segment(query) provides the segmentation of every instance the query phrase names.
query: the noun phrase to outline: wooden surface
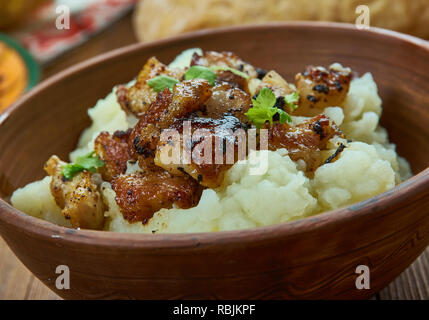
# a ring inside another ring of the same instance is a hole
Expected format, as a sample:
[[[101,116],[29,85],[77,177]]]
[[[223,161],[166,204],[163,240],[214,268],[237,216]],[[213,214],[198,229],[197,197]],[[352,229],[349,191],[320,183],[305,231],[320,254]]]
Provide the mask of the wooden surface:
[[[0,240],[0,299],[59,299],[59,297],[45,286],[29,272],[11,251],[1,238]],[[69,66],[90,57],[109,50],[118,47],[134,42],[135,40],[132,29],[129,15],[108,30],[98,35],[90,41],[76,50],[65,55],[45,69],[44,77],[48,77]],[[425,253],[418,258],[418,260],[385,289],[378,293],[375,298],[380,299],[429,299],[429,249],[426,249]]]

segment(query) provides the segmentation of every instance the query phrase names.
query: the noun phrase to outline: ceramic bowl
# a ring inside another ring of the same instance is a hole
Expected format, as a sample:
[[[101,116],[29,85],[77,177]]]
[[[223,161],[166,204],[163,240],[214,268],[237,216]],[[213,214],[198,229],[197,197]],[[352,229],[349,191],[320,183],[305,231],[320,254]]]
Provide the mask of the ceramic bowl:
[[[41,83],[0,116],[0,212],[0,233],[16,255],[33,273],[60,296],[66,298],[137,298],[141,299],[196,298],[252,299],[257,298],[369,298],[393,280],[419,256],[429,243],[429,48],[426,41],[397,33],[379,29],[359,30],[351,25],[328,23],[283,23],[277,24],[238,27],[199,32],[150,43],[138,44],[107,53],[71,68]],[[167,62],[183,50],[191,47],[200,47],[204,49],[233,51],[254,65],[277,70],[289,80],[307,64],[324,65],[339,62],[361,73],[371,71],[378,85],[384,109],[381,123],[388,129],[391,141],[397,144],[398,153],[408,159],[416,175],[389,191],[351,206],[293,222],[247,230],[212,233],[184,234],[128,234],[68,229],[29,216],[13,208],[7,199],[15,189],[44,176],[43,164],[52,153],[64,158],[75,148],[80,132],[90,124],[86,110],[110,92],[114,85],[127,82],[135,77],[146,60],[153,55]],[[70,272],[70,290],[60,290],[55,287],[57,265],[68,265]],[[356,289],[357,265],[367,265],[370,271],[370,289]]]

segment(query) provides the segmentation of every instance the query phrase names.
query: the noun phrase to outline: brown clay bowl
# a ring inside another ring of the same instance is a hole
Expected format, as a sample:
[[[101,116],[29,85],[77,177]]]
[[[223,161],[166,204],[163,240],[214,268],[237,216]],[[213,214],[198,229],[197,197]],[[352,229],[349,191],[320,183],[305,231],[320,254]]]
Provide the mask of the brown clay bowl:
[[[140,298],[144,299],[191,298],[369,298],[395,278],[417,258],[429,242],[429,45],[423,40],[383,30],[360,31],[351,25],[324,23],[288,23],[240,27],[200,32],[151,43],[134,45],[108,53],[72,68],[40,84],[0,117],[0,190],[3,198],[0,202],[0,232],[13,251],[30,270],[49,287],[64,298]],[[64,157],[75,147],[79,134],[89,123],[87,109],[108,93],[115,84],[124,83],[132,79],[149,56],[156,55],[163,61],[169,61],[184,49],[197,46],[206,49],[233,51],[255,65],[276,69],[289,79],[307,64],[329,64],[336,60],[361,73],[371,71],[378,85],[384,106],[383,125],[388,128],[391,140],[397,144],[399,154],[408,159],[416,175],[388,192],[351,206],[294,222],[249,230],[213,233],[156,235],[124,234],[63,228],[26,215],[10,206],[7,201],[14,189],[43,176],[42,164],[54,153]],[[70,270],[70,290],[58,290],[55,286],[57,265],[67,265]],[[370,268],[370,289],[356,290],[356,267],[363,264]]]

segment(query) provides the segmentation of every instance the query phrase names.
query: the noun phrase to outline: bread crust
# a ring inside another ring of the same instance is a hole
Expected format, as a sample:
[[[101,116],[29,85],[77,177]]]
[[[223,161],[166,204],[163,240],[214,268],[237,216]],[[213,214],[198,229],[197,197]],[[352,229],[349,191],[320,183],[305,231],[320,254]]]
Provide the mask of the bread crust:
[[[321,21],[330,21],[354,23],[357,17],[356,8],[363,1],[355,0],[300,0],[298,5],[296,0],[203,0],[140,0],[134,15],[134,23],[137,36],[140,41],[149,41],[174,35],[202,29],[243,24],[282,21],[306,20]],[[424,38],[429,38],[429,0],[367,0],[366,3],[370,10],[370,25],[394,30],[415,35]]]

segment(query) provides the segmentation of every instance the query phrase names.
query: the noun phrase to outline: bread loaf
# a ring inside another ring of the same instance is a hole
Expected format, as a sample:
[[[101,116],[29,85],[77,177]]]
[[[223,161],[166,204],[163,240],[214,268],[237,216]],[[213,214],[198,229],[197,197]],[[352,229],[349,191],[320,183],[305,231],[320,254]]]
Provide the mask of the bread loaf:
[[[138,38],[142,41],[149,41],[201,29],[244,24],[285,21],[305,20],[347,22],[354,23],[359,14],[356,13],[356,7],[362,4],[368,5],[370,12],[370,25],[394,30],[415,35],[424,38],[429,38],[429,0],[369,0],[363,1],[355,0],[230,0],[141,0],[137,7],[134,18],[135,29]]]

